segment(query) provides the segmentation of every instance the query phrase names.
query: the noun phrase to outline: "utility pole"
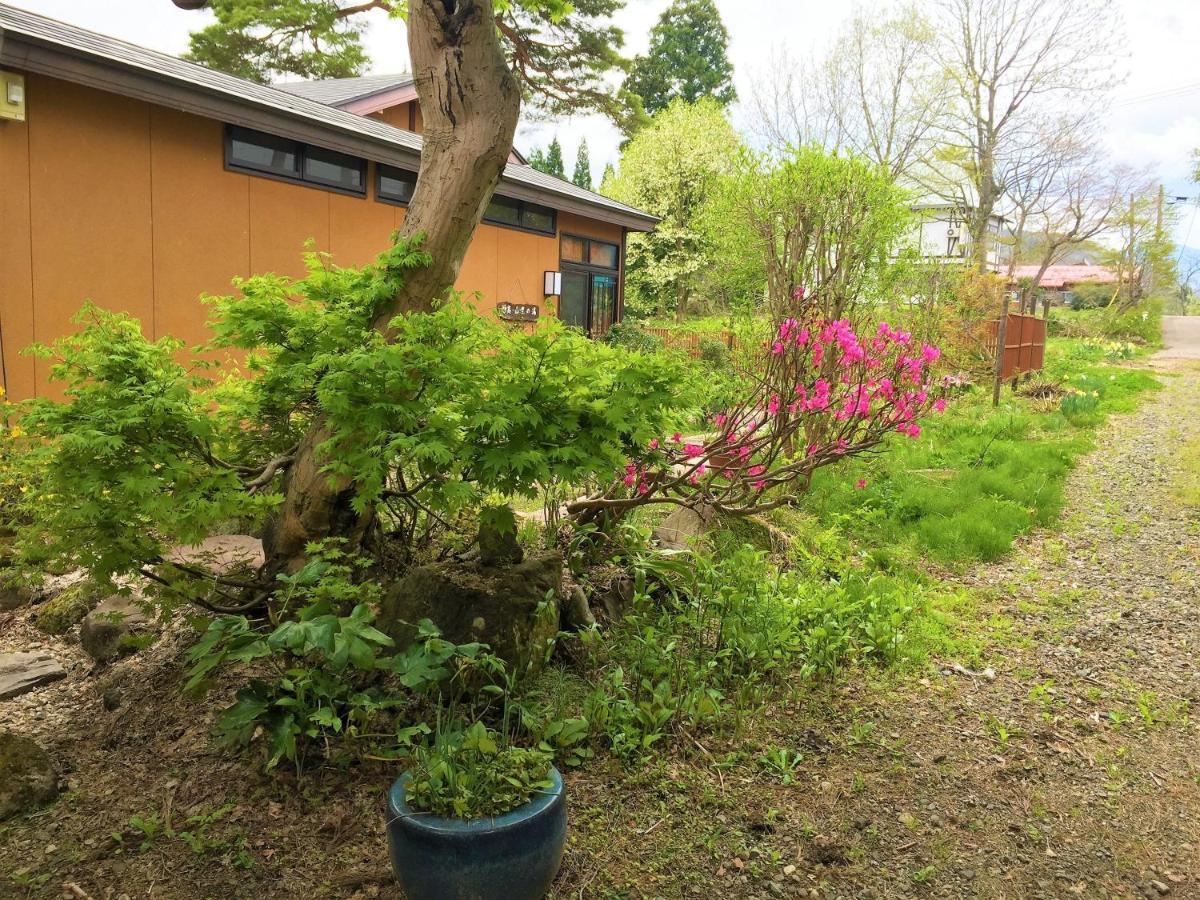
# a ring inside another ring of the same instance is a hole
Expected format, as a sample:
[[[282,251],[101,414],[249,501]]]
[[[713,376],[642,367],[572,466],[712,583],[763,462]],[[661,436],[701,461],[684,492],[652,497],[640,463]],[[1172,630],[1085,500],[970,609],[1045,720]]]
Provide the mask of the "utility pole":
[[[1158,189],[1156,204],[1156,214],[1155,247],[1156,251],[1161,244],[1163,233],[1163,224],[1165,189],[1161,183]],[[1155,284],[1155,268],[1151,263],[1149,255],[1146,260],[1149,267],[1147,275],[1147,295],[1153,296]]]

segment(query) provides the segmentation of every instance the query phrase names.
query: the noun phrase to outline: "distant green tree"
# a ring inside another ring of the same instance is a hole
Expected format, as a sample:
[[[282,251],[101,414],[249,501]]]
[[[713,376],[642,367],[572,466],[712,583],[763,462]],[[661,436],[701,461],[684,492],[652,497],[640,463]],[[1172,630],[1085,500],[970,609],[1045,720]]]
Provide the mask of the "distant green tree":
[[[737,97],[733,82],[733,68],[727,56],[728,33],[713,0],[674,0],[652,29],[649,52],[633,61],[625,88],[641,98],[645,111],[650,114],[661,112],[676,98],[692,103],[710,96],[725,108]]]
[[[693,105],[677,99],[632,138],[622,156],[619,176],[605,178],[604,187],[615,200],[635,205],[661,218],[653,233],[629,235],[627,273],[627,309],[634,313],[666,315],[672,311],[682,320],[697,289],[706,286],[714,296],[726,293],[715,281],[722,276],[712,264],[712,237],[699,225],[722,180],[739,154],[740,141],[718,102],[708,97]]]
[[[612,163],[610,162],[605,165],[599,187],[599,192],[607,196],[611,190],[611,186],[616,177],[616,171]]]
[[[541,148],[534,148],[527,156],[527,161],[529,166],[540,171],[545,171],[546,161],[545,151]]]
[[[530,157],[530,165],[542,172],[552,175],[561,179],[565,179],[565,171],[561,145],[556,135],[544,153],[535,150],[535,155]]]
[[[580,143],[576,158],[572,179],[573,183],[588,190],[593,189],[589,151],[585,137]]]

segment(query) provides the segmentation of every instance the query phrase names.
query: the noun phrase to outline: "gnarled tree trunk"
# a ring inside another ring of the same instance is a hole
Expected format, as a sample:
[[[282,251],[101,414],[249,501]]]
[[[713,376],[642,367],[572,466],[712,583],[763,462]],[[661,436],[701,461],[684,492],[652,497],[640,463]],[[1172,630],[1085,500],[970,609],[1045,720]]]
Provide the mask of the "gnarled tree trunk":
[[[402,237],[424,234],[423,248],[433,257],[431,265],[410,273],[402,290],[378,317],[374,327],[386,336],[390,321],[399,313],[425,311],[453,285],[470,241],[502,173],[511,148],[520,109],[520,89],[504,60],[494,20],[493,0],[411,0],[408,23],[408,43],[424,124],[422,159],[415,191],[407,210]],[[358,515],[351,506],[354,486],[347,478],[332,479],[322,471],[323,461],[318,448],[330,435],[324,420],[316,420],[305,437],[284,482],[284,501],[264,536],[268,573],[292,572],[304,563],[306,543],[329,537],[345,537],[354,548],[367,535],[375,518],[372,509]]]

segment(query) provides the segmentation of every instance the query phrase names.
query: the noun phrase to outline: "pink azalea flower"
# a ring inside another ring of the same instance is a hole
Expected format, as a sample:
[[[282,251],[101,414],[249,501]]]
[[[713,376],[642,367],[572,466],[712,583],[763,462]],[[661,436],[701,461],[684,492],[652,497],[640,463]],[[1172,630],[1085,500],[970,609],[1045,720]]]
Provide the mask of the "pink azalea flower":
[[[680,443],[682,440],[682,434],[679,432],[675,432],[672,437],[672,441],[675,443]]]
[[[704,447],[697,444],[689,443],[684,446],[684,453],[689,457],[698,457],[703,455],[704,451]]]
[[[649,449],[654,450],[658,449],[659,445],[659,439],[655,438],[649,442]]]
[[[863,490],[867,485],[866,479],[860,478],[856,483],[856,489]]]
[[[945,412],[946,406],[946,402],[945,398],[939,397],[933,402],[933,407],[936,412],[940,414]]]
[[[760,492],[764,490],[766,486],[766,480],[759,480],[752,483],[752,485],[755,490]]]

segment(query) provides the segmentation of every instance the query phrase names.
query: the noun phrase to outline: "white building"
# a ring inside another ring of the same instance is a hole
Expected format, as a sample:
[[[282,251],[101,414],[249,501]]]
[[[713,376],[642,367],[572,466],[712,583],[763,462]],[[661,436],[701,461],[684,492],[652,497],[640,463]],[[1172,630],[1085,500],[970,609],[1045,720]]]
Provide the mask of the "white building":
[[[952,262],[969,260],[974,255],[968,226],[963,217],[963,210],[959,204],[939,199],[925,199],[911,205],[917,220],[913,228],[911,243],[917,247],[924,258],[931,261]],[[989,271],[998,272],[1006,269],[1011,255],[1011,243],[1005,239],[1009,236],[1008,220],[997,213],[990,217],[987,235],[987,262]]]

